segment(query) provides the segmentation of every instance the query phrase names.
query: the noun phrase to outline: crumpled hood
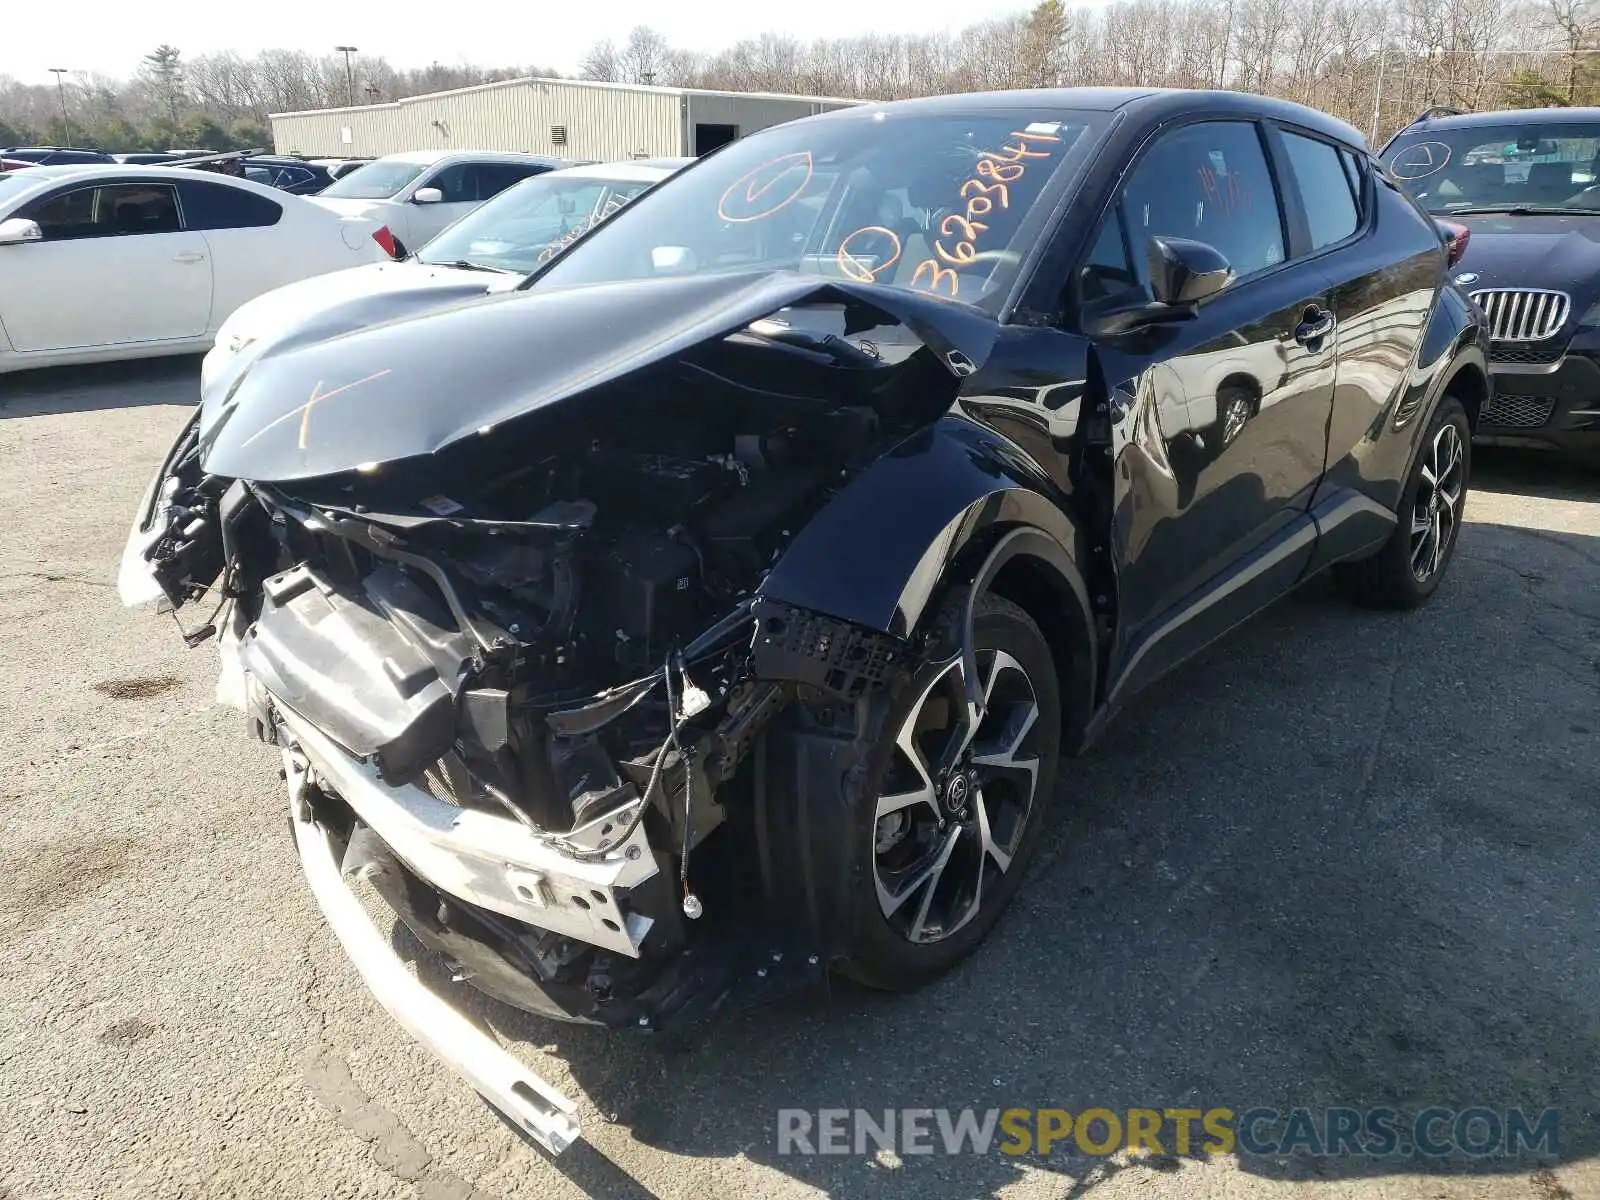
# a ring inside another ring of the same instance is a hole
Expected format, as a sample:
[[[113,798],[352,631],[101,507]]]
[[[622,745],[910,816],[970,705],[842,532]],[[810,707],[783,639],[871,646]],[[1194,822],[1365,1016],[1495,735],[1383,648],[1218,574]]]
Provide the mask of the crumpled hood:
[[[1467,226],[1471,236],[1464,256],[1455,274],[1471,273],[1477,277],[1464,285],[1469,291],[1485,288],[1506,287],[1544,289],[1570,292],[1576,311],[1582,312],[1600,291],[1600,216],[1516,215],[1454,216],[1446,214],[1445,219]]]
[[[495,291],[513,289],[523,278],[515,273],[495,273],[423,264],[415,260],[376,263],[306,278],[272,290],[241,305],[225,322],[225,331],[252,339],[273,337],[303,321],[333,311],[344,315],[347,329],[407,315],[420,307],[433,307]]]
[[[221,476],[273,483],[343,473],[365,465],[435,453],[467,437],[476,436],[724,336],[782,308],[820,297],[855,299],[902,323],[956,372],[986,360],[999,326],[976,309],[902,290],[781,273],[660,278],[491,296],[345,332],[334,322],[310,322],[239,361],[217,379],[202,401],[201,436],[205,470]]]

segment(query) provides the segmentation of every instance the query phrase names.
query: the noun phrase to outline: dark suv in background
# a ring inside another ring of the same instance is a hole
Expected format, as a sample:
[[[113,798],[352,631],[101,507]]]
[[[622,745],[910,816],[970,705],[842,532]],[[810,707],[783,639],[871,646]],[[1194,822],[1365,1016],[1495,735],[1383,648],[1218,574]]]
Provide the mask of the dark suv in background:
[[[113,164],[117,161],[112,155],[99,150],[67,147],[11,147],[0,150],[0,157],[11,160],[39,165],[90,165]]]
[[[1454,278],[1488,314],[1491,334],[1490,362],[1497,388],[1478,431],[1480,440],[1553,446],[1600,461],[1600,107],[1475,113],[1432,110],[1390,140],[1380,156],[1389,170],[1430,214],[1459,228],[1466,244]]]

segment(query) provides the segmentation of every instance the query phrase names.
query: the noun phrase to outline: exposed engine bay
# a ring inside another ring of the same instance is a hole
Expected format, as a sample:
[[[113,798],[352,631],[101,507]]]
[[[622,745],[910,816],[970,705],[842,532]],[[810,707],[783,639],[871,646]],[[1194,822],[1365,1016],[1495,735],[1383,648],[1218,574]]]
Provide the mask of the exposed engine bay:
[[[652,779],[672,720],[695,716],[734,684],[729,652],[748,652],[754,589],[793,533],[879,435],[877,416],[871,409],[841,409],[797,423],[681,429],[626,422],[626,438],[601,439],[489,473],[480,485],[433,483],[408,505],[371,487],[247,487],[232,520],[246,563],[273,563],[276,573],[234,581],[249,628],[240,648],[245,668],[355,753],[372,756],[386,782],[407,784],[420,776],[454,802],[513,810],[544,831],[565,833],[635,802]],[[325,696],[306,690],[312,679],[340,684]]]
[[[752,752],[772,724],[808,706],[850,706],[888,679],[905,653],[901,639],[769,598],[761,587],[796,535],[860,472],[949,406],[955,375],[907,327],[849,302],[780,312],[590,391],[583,401],[419,455],[309,477],[268,480],[208,473],[227,409],[198,413],[167,462],[130,549],[174,606],[216,609],[186,636],[193,645],[219,633],[224,665],[220,693],[247,713],[256,736],[282,748],[297,810],[312,828],[338,831],[345,871],[372,879],[412,930],[500,1000],[565,1018],[628,1026],[718,1002],[716,956],[690,961],[679,950],[721,934],[748,935],[751,896],[794,907],[753,864],[787,835],[763,812]],[[322,417],[314,402],[265,423],[314,438]]]

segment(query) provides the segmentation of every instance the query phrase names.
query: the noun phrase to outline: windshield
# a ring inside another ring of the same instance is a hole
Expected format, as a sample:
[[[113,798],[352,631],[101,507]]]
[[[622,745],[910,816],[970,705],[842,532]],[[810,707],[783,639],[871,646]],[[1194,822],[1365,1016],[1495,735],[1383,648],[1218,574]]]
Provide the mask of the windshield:
[[[395,161],[376,161],[362,166],[348,173],[320,193],[324,197],[362,199],[385,199],[393,196],[418,177],[425,168],[425,164]]]
[[[1383,156],[1387,168],[1425,209],[1434,214],[1505,211],[1569,212],[1600,211],[1600,123],[1563,123],[1544,126],[1510,123],[1503,125],[1420,131],[1399,136]]]
[[[970,303],[999,302],[1048,214],[1039,201],[1052,181],[1075,170],[1095,140],[1085,134],[1106,117],[1091,113],[986,110],[957,115],[892,111],[855,114],[774,127],[739,141],[664,184],[561,256],[537,278],[540,285],[586,284],[667,275],[784,271],[917,290]]]
[[[594,225],[606,219],[653,185],[653,181],[632,181],[565,176],[558,170],[527,179],[477,208],[427,243],[416,255],[419,261],[438,265],[464,262],[483,267],[526,274],[533,271]]]

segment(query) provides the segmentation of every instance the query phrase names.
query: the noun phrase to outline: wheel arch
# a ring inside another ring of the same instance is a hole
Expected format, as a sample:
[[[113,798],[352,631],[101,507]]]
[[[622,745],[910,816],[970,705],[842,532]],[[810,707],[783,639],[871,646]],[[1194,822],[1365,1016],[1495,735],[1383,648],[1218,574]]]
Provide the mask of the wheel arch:
[[[1470,360],[1459,363],[1447,380],[1442,391],[1443,396],[1453,396],[1461,401],[1466,410],[1470,429],[1476,432],[1490,399],[1490,384],[1486,372],[1476,363]]]
[[[918,645],[953,597],[966,605],[964,639],[970,652],[972,598],[989,589],[1024,608],[1046,636],[1061,679],[1066,744],[1072,746],[1093,712],[1098,682],[1097,640],[1083,564],[1093,550],[1071,501],[1019,447],[988,427],[949,416],[874,463],[844,487],[791,544],[761,589],[764,597],[860,625]]]
[[[1004,537],[991,554],[969,590],[967,633],[970,642],[972,604],[986,591],[1018,605],[1038,626],[1050,649],[1060,686],[1063,748],[1081,747],[1094,712],[1098,684],[1095,630],[1086,598],[1058,563],[1053,561],[1041,531],[1021,526]]]

